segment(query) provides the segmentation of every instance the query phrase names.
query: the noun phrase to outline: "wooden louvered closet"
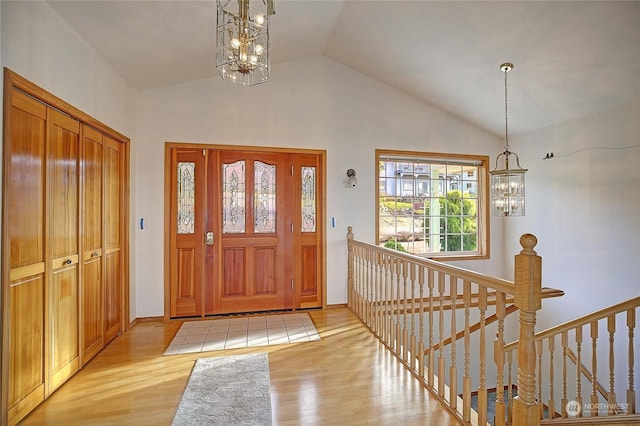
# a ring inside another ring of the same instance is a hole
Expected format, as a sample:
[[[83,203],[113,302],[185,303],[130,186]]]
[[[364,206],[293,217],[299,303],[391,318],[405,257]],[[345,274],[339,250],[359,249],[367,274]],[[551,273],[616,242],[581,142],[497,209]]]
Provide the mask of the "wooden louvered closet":
[[[16,424],[72,376],[118,334],[128,328],[129,309],[128,284],[128,199],[129,139],[5,68],[4,79],[4,137],[2,241],[2,375],[2,424]]]

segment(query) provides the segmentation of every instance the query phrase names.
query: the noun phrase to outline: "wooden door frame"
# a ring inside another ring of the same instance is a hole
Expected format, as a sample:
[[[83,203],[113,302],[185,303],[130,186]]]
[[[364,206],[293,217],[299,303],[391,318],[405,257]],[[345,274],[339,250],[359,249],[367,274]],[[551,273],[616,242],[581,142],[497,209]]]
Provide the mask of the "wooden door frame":
[[[8,218],[6,212],[9,207],[5,189],[10,178],[11,130],[10,125],[11,115],[12,95],[14,88],[49,106],[54,108],[100,131],[123,144],[124,165],[123,188],[123,204],[122,231],[123,243],[122,266],[122,319],[122,331],[127,331],[130,327],[130,291],[129,274],[130,232],[129,228],[130,202],[130,139],[117,131],[102,123],[86,113],[78,109],[11,70],[4,67],[3,112],[3,177],[2,184],[3,188],[2,205],[2,254],[1,263],[0,316],[0,424],[7,424],[8,420],[9,366],[9,339],[11,326],[9,322],[10,306],[9,292],[10,250],[10,240],[6,238],[9,227]]]
[[[321,184],[322,192],[318,194],[321,201],[321,212],[323,220],[321,234],[321,241],[322,251],[320,260],[322,272],[320,283],[322,290],[322,309],[326,308],[326,234],[326,227],[324,223],[326,216],[326,150],[320,150],[296,148],[232,145],[226,145],[178,142],[165,142],[164,193],[164,321],[172,320],[170,310],[171,298],[170,294],[171,282],[171,273],[170,269],[171,261],[171,197],[171,153],[172,149],[184,148],[189,149],[235,151],[246,151],[280,153],[305,154],[317,155],[320,159],[320,165],[322,180]]]

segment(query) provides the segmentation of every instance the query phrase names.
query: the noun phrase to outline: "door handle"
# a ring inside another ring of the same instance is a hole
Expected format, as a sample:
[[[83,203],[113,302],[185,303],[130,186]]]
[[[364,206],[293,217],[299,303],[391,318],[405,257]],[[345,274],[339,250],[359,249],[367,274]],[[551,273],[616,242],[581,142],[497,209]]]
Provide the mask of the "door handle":
[[[205,242],[207,246],[212,246],[214,242],[214,233],[210,231],[206,233],[205,238]]]

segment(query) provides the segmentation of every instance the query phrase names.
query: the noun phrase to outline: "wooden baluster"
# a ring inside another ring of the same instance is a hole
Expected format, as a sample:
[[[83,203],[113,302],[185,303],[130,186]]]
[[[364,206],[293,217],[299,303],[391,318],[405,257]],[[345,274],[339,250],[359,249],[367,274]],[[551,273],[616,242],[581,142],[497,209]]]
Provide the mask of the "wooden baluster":
[[[367,253],[365,248],[361,248],[360,251],[361,253],[359,257],[359,269],[358,278],[360,290],[360,316],[366,324],[366,290],[365,269],[365,265],[366,257]]]
[[[496,388],[496,395],[495,412],[494,425],[504,425],[505,421],[504,388],[504,370],[505,366],[504,341],[504,319],[506,315],[506,294],[502,292],[496,292],[496,316],[498,321],[496,338],[494,342],[494,361],[497,367]]]
[[[549,398],[548,405],[549,419],[554,419],[556,411],[555,410],[554,387],[554,363],[555,341],[555,336],[550,336],[548,339],[549,361]],[[542,373],[542,370],[539,370],[540,374]]]
[[[373,250],[369,249],[368,263],[367,274],[368,278],[367,285],[369,290],[368,305],[368,316],[369,326],[375,331],[374,317],[375,301],[375,258],[376,254]]]
[[[567,406],[568,402],[567,389],[567,357],[568,339],[568,335],[567,331],[563,331],[561,335],[562,357],[562,395],[561,400],[562,418],[567,418]]]
[[[537,395],[537,401],[542,401],[542,367],[543,345],[543,341],[541,340],[536,341],[537,355],[538,364],[537,371],[537,377],[538,381],[537,390],[538,394]],[[543,408],[541,404],[539,404],[540,409],[539,410],[539,418],[543,420]]]
[[[591,399],[591,416],[598,416],[598,402],[597,387],[598,383],[597,376],[597,349],[598,327],[598,321],[592,321],[590,325],[591,336],[592,342],[592,369],[591,382],[592,386]]]
[[[419,377],[424,380],[424,354],[425,350],[424,333],[424,288],[425,280],[424,267],[419,267],[418,275],[419,285],[420,309],[420,322],[419,339],[418,352],[419,360],[418,364],[419,372],[418,378]]]
[[[627,323],[629,340],[628,347],[628,378],[627,401],[628,407],[627,414],[632,414],[636,413],[636,408],[635,403],[636,399],[634,385],[634,329],[636,325],[636,312],[635,308],[627,309]]]
[[[463,283],[464,316],[465,317],[464,338],[464,362],[463,385],[463,421],[470,422],[471,402],[471,388],[470,365],[470,353],[471,349],[470,344],[470,334],[469,330],[470,324],[471,288],[471,282],[466,280]]]
[[[375,292],[374,307],[375,305],[374,316],[374,330],[379,337],[381,336],[380,317],[380,313],[382,298],[382,292],[381,261],[381,254],[376,252],[375,255]]]
[[[385,254],[385,300],[384,323],[384,332],[386,345],[389,347],[391,343],[391,330],[390,323],[391,325],[392,305],[392,294],[393,290],[392,275],[392,266],[391,257]]]
[[[610,315],[607,319],[607,328],[609,335],[609,390],[607,395],[608,409],[608,415],[613,415],[615,412],[614,407],[617,405],[615,389],[615,367],[614,344],[614,337],[616,326],[615,315]]]
[[[370,267],[369,265],[370,289],[369,314],[371,330],[377,335],[378,333],[376,325],[377,298],[377,252],[373,250],[370,250]]]
[[[403,327],[405,318],[402,310],[404,294],[403,288],[404,282],[404,276],[403,263],[399,258],[397,262],[398,271],[397,282],[398,299],[397,308],[396,337],[396,353],[401,360],[404,358],[402,354],[403,346],[404,345],[403,338],[403,331],[405,328]]]
[[[539,413],[539,402],[535,400],[535,388],[536,384],[535,375],[535,335],[536,313],[541,307],[541,280],[542,260],[533,249],[537,243],[536,237],[530,234],[523,234],[520,239],[520,243],[523,248],[519,254],[515,256],[514,278],[515,290],[515,305],[520,309],[519,318],[518,371],[517,385],[518,395],[514,400],[514,425],[538,426],[540,422]]]
[[[456,337],[457,333],[456,318],[457,284],[457,278],[450,274],[449,279],[449,290],[451,297],[451,357],[449,371],[449,404],[452,409],[456,410],[457,406],[457,368],[456,364],[457,362],[456,358],[457,354],[456,347]]]
[[[439,328],[439,346],[438,369],[438,395],[444,398],[445,372],[444,345],[444,306],[445,274],[441,272],[438,272],[438,281],[439,303],[439,318],[438,322]]]
[[[416,369],[417,353],[417,331],[416,308],[415,290],[417,282],[418,282],[417,275],[416,265],[411,265],[410,271],[411,285],[411,306],[410,310],[411,314],[411,330],[410,353],[410,357],[408,361],[410,362],[410,367],[415,373],[422,374]]]
[[[369,250],[369,293],[369,318],[371,330],[375,334],[377,334],[376,325],[376,281],[377,277],[376,272],[376,259],[377,255],[375,251]]]
[[[513,419],[513,400],[514,396],[513,395],[514,385],[512,376],[513,362],[513,355],[514,351],[510,350],[506,355],[507,359],[508,371],[508,382],[507,415],[507,421],[512,423]]]
[[[433,295],[434,287],[434,270],[430,268],[428,271],[429,304],[429,322],[428,320],[429,327],[428,350],[429,354],[428,363],[428,370],[429,374],[428,381],[429,386],[433,389],[434,385],[435,364],[434,359],[435,355],[433,347],[433,320],[434,316],[433,309],[433,303],[434,299]]]
[[[385,331],[384,323],[386,316],[386,301],[387,297],[386,290],[386,277],[387,273],[386,266],[386,255],[380,253],[378,258],[379,262],[379,292],[378,315],[378,330],[380,339],[384,342],[386,338]]]
[[[487,298],[487,289],[483,286],[479,286],[478,301],[478,306],[480,313],[480,349],[479,360],[480,364],[478,396],[478,420],[479,424],[484,425],[487,423],[487,402],[486,375],[486,320]]]
[[[359,295],[359,288],[358,275],[357,277],[358,271],[358,251],[359,251],[358,247],[353,247],[353,278],[354,300],[354,311],[359,315],[360,302]]]
[[[412,318],[409,313],[408,306],[408,300],[410,280],[410,274],[408,268],[410,262],[402,262],[403,268],[403,304],[404,308],[403,321],[402,348],[402,358],[405,363],[408,363],[409,328],[411,327],[411,322]]]
[[[392,262],[392,308],[390,312],[390,317],[391,321],[390,326],[390,348],[393,353],[397,354],[396,346],[397,344],[397,336],[399,308],[398,301],[398,270],[397,259],[393,257]]]
[[[581,386],[581,378],[582,374],[581,371],[582,362],[581,358],[582,342],[582,326],[577,326],[575,330],[575,336],[577,353],[576,370],[576,377],[577,375],[576,384],[576,399],[575,399],[581,408],[583,407],[582,391]],[[582,416],[582,410],[580,410],[579,416]]]
[[[353,238],[352,228],[350,225],[347,230],[347,270],[348,292],[348,305],[350,309],[354,310],[354,293],[353,270]]]
[[[401,354],[402,346],[402,299],[403,295],[402,288],[403,283],[402,272],[402,263],[400,259],[396,259],[396,269],[397,267],[396,275],[396,309],[395,338],[395,352],[401,360],[402,358]]]
[[[355,282],[357,302],[357,312],[359,317],[362,318],[362,293],[361,270],[361,249],[358,247],[356,247],[355,250],[356,255],[354,267],[355,277],[354,276]]]
[[[385,296],[384,291],[384,256],[381,252],[378,255],[378,327],[378,334],[384,342],[383,332],[384,334],[384,310],[384,300]]]
[[[362,258],[362,283],[364,284],[363,299],[364,302],[362,306],[363,309],[362,314],[362,319],[364,323],[371,327],[371,319],[369,315],[371,311],[370,307],[371,299],[371,284],[369,274],[371,262],[370,260],[371,254],[371,250],[365,248],[364,255]]]
[[[386,256],[382,253],[380,253],[378,258],[379,262],[379,298],[380,298],[378,306],[379,313],[378,314],[378,325],[379,335],[380,339],[384,342],[386,337],[384,324],[386,305]]]
[[[377,303],[378,299],[377,294],[377,277],[378,279],[377,270],[377,252],[371,249],[370,262],[371,260],[370,269],[370,285],[371,289],[370,310],[371,329],[377,336],[378,332],[376,325],[376,319]]]

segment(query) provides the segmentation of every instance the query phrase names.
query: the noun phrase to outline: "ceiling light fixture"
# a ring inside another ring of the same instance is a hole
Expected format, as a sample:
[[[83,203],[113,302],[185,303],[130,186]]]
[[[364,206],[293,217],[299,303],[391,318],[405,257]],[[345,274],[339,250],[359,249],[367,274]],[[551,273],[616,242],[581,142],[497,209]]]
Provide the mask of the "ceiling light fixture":
[[[490,171],[491,179],[491,194],[492,216],[525,216],[525,174],[528,170],[522,168],[519,163],[519,158],[517,154],[510,151],[508,135],[508,115],[507,92],[507,75],[515,66],[510,63],[504,63],[500,65],[500,70],[505,74],[505,96],[504,100],[505,104],[505,151],[497,156],[494,170]],[[510,167],[509,158],[512,154],[515,158],[515,168]],[[498,170],[498,164],[502,156],[504,167]]]
[[[251,86],[269,81],[270,73],[269,16],[275,13],[274,6],[274,0],[217,0],[217,28],[216,67],[223,79],[245,86]]]

